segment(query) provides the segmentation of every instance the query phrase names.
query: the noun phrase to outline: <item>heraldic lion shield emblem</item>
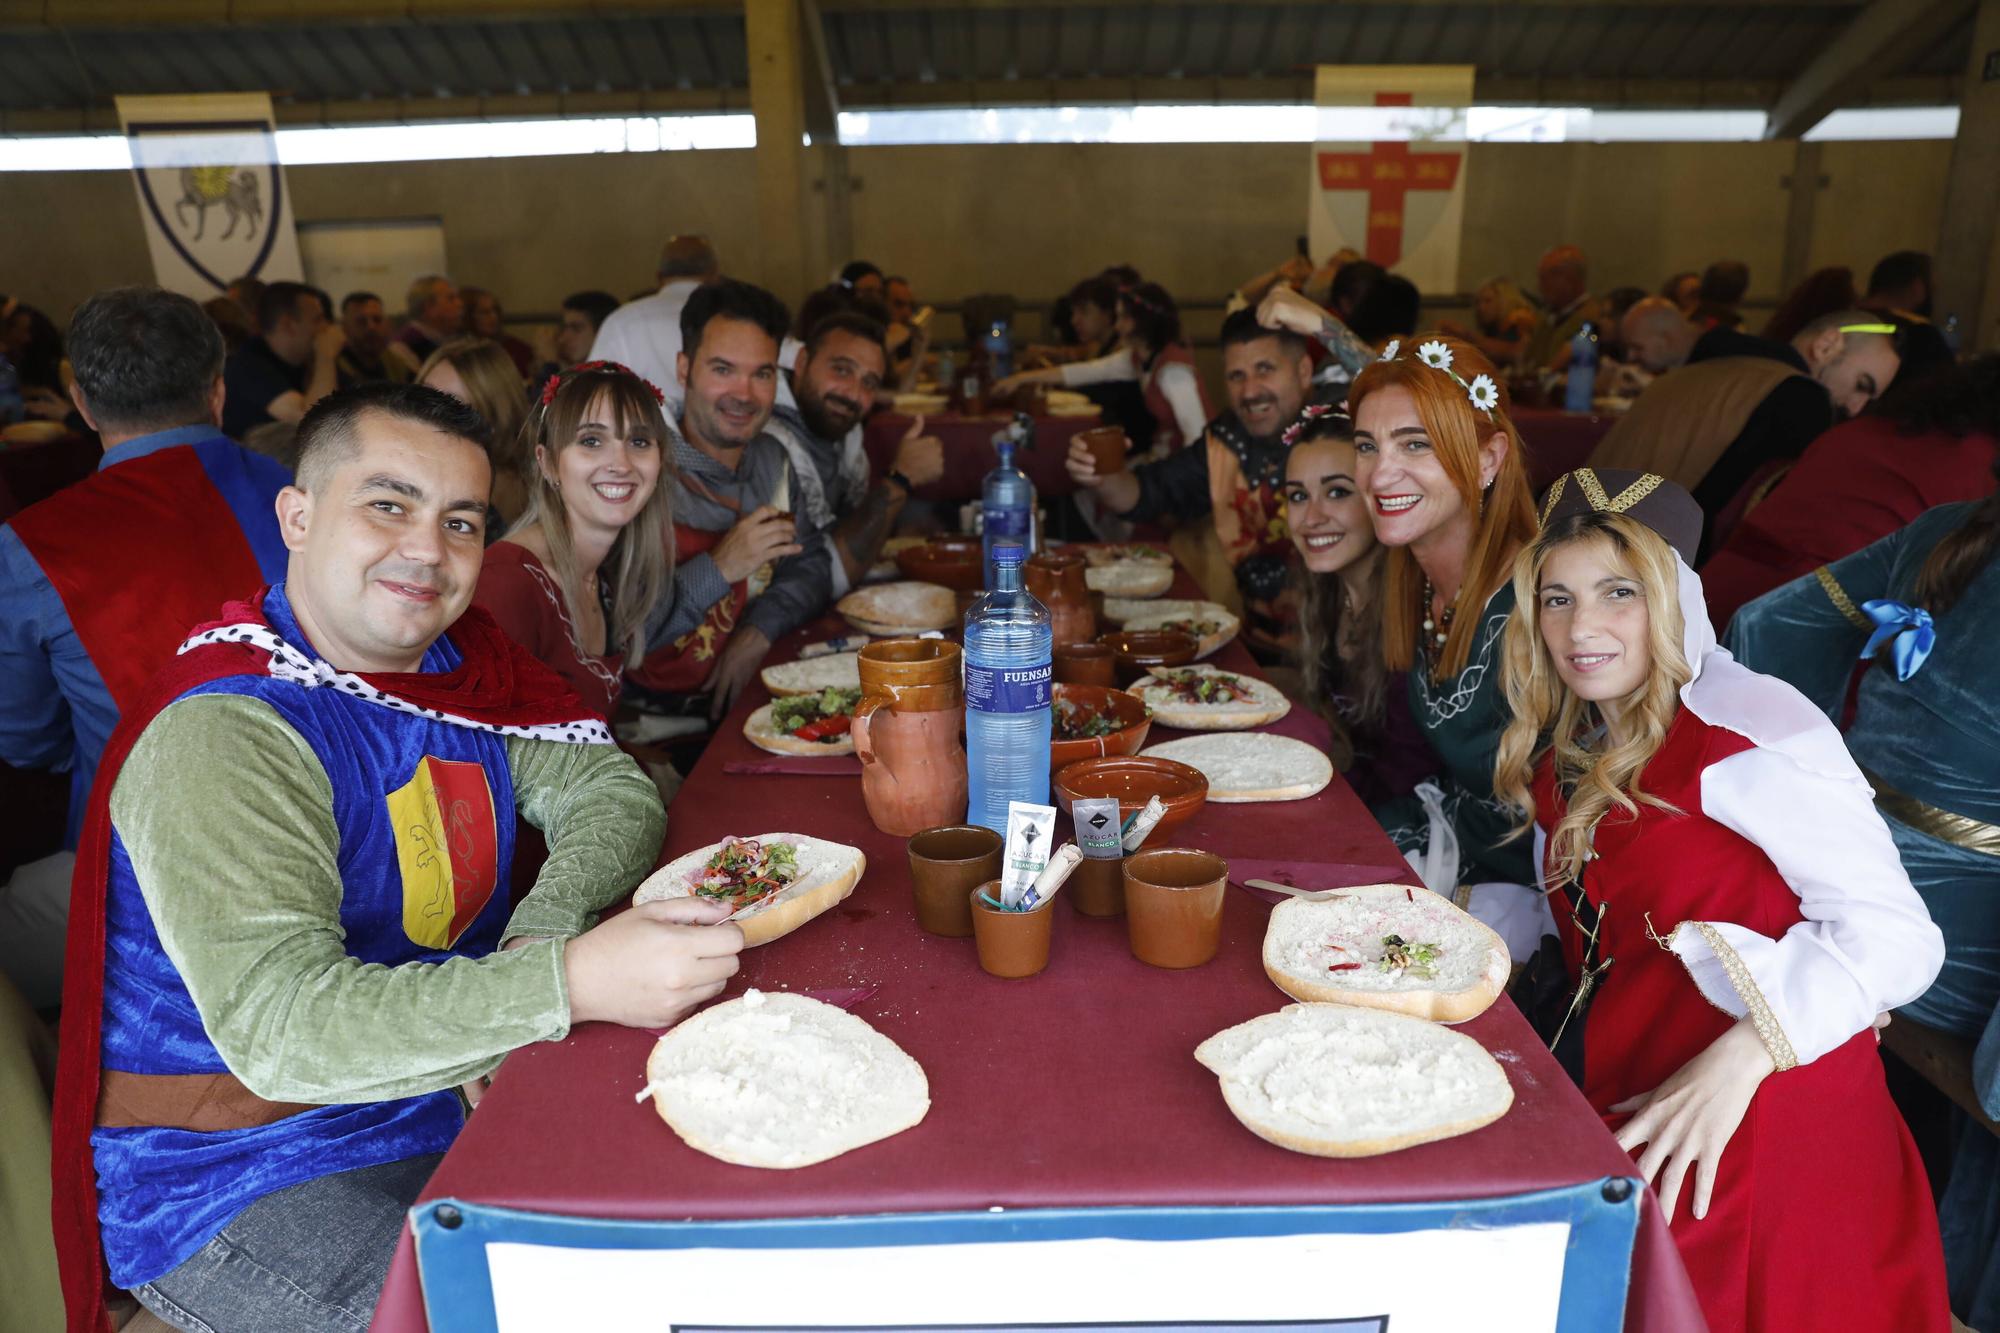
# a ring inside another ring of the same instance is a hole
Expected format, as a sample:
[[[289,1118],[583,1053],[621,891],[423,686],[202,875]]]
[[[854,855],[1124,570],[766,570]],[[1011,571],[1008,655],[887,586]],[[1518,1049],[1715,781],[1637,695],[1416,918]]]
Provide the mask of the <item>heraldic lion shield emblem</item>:
[[[254,240],[262,215],[261,193],[256,175],[250,169],[225,166],[186,166],[179,171],[181,196],[173,205],[176,218],[184,228],[187,224],[187,210],[193,208],[195,220],[192,240],[202,240],[210,206],[220,205],[226,210],[227,224],[221,234],[221,239],[232,239],[240,222],[247,225],[243,240]]]
[[[161,242],[201,278],[220,290],[236,275],[259,275],[270,255],[275,238],[285,230],[285,205],[274,132],[266,120],[185,122],[135,121],[126,127],[137,184],[155,242]]]

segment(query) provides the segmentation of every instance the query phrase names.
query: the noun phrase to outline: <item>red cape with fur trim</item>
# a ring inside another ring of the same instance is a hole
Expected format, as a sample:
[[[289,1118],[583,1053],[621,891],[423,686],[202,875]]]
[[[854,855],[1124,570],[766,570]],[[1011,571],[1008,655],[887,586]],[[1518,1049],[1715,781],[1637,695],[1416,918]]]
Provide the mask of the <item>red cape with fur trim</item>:
[[[63,1006],[53,1127],[53,1223],[70,1333],[104,1333],[110,1327],[104,1301],[106,1276],[99,1234],[97,1182],[90,1143],[99,1093],[106,927],[105,912],[111,830],[110,795],[125,757],[150,721],[183,693],[213,681],[239,675],[269,675],[270,654],[254,646],[232,642],[208,644],[181,652],[156,675],[145,692],[126,709],[105,750],[95,780],[77,854],[66,946]],[[463,660],[450,672],[362,675],[367,684],[416,705],[482,724],[528,726],[596,720],[562,678],[506,636],[485,611],[470,606],[447,634]],[[195,634],[229,625],[264,625],[265,588],[249,601],[225,605],[217,622],[197,628]]]

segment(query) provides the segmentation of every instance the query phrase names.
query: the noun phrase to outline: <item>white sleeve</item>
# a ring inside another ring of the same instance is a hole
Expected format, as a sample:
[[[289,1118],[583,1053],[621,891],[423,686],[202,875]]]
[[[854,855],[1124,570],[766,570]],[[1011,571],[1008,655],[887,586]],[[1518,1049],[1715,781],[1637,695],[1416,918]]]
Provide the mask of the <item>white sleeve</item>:
[[[1207,416],[1194,371],[1186,365],[1176,362],[1159,369],[1155,382],[1171,408],[1183,442],[1192,444],[1201,440],[1207,428]]]
[[[631,358],[632,340],[626,331],[633,322],[631,318],[620,319],[618,311],[613,311],[599,327],[586,360],[610,360],[629,365]]]
[[[1068,363],[1060,367],[1063,385],[1070,387],[1078,387],[1093,384],[1136,380],[1141,376],[1129,348],[1120,348],[1104,356],[1085,361]]]
[[[1776,940],[1730,922],[1678,922],[1667,940],[1707,999],[1735,1017],[1752,1016],[1781,1069],[1818,1059],[1870,1025],[1878,1014],[1914,1000],[1930,986],[1944,962],[1944,940],[1910,881],[1865,783],[1810,771],[1779,752],[1758,746],[1712,765],[1701,776],[1703,812],[1760,847],[1798,897],[1803,920]]]

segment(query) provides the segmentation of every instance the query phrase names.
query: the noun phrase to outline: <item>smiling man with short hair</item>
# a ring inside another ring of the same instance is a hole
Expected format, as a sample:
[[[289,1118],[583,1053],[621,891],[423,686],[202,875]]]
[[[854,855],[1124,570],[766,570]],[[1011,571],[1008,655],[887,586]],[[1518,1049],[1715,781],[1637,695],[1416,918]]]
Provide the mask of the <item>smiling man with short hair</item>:
[[[654,787],[567,685],[469,605],[481,566],[490,472],[483,420],[458,401],[424,386],[369,385],[333,394],[301,422],[298,480],[277,498],[287,577],[195,630],[109,742],[78,851],[55,1122],[57,1236],[72,1329],[99,1328],[104,1273],[176,1326],[314,1332],[366,1326],[408,1208],[462,1121],[504,1055],[591,1019],[663,1027],[715,993],[734,968],[742,933],[707,903],[646,904],[597,927],[595,914],[626,894],[655,862],[665,821]],[[531,892],[510,912],[508,886],[518,814],[545,832],[550,852]]]

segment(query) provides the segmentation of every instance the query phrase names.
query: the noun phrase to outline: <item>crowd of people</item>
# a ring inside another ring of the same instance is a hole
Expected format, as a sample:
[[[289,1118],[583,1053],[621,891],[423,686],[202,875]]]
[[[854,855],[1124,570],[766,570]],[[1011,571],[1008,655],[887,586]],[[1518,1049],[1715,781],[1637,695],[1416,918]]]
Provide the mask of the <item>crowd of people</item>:
[[[245,280],[205,305],[153,288],[107,290],[56,324],[13,300],[0,309],[0,419],[18,442],[67,431],[101,443],[99,469],[0,526],[0,761],[68,778],[65,836],[0,889],[0,1002],[23,1052],[62,1016],[52,1122],[56,1243],[72,1328],[90,1327],[108,1283],[176,1327],[364,1327],[409,1204],[506,1053],[594,1019],[661,1028],[720,991],[742,936],[701,903],[655,904],[597,922],[657,857],[674,767],[619,750],[612,728],[641,713],[697,738],[726,714],[777,644],[867,577],[898,528],[937,525],[921,493],[944,475],[944,444],[915,417],[883,468],[862,449],[865,419],[929,377],[937,351],[909,281],[859,260],[798,304],[732,276],[707,238],[675,235],[644,295],[574,294],[545,348],[509,334],[498,297],[433,274],[411,283],[396,327],[380,294]],[[1749,271],[1733,261],[1593,297],[1586,255],[1565,244],[1542,257],[1531,297],[1505,277],[1479,286],[1471,321],[1422,333],[1422,293],[1353,253],[1281,263],[1228,296],[1213,399],[1173,294],[1122,265],[1077,281],[994,394],[1045,384],[1086,393],[1127,437],[1128,466],[1108,472],[1077,442],[1060,531],[1167,541],[1266,666],[1329,723],[1334,761],[1426,881],[1499,930],[1520,968],[1514,995],[1657,1192],[1713,1328],[1945,1328],[1947,1310],[2000,1327],[2000,1147],[1982,1122],[1913,1139],[1915,1083],[1891,1093],[1876,1046],[1892,1012],[1979,1046],[1971,1075],[1988,1116],[2000,1115],[2000,717],[1983,648],[2000,629],[2000,354],[1963,358],[1929,318],[1929,261],[1891,255],[1860,292],[1846,269],[1811,276],[1757,336],[1741,328]],[[1579,373],[1617,419],[1587,462],[1537,493],[1514,410]],[[50,1327],[61,1321],[45,1230],[0,1208],[0,1269]]]

